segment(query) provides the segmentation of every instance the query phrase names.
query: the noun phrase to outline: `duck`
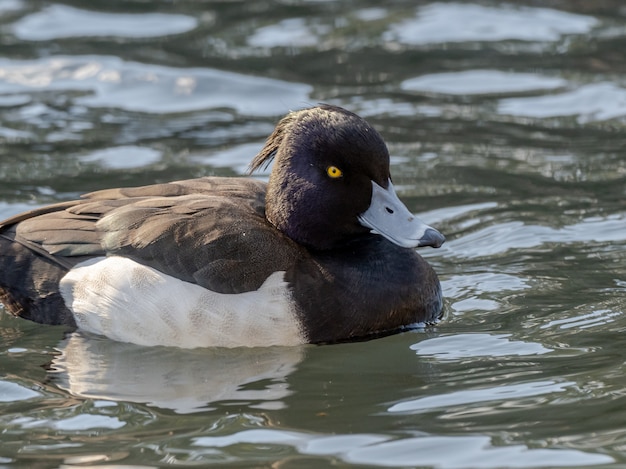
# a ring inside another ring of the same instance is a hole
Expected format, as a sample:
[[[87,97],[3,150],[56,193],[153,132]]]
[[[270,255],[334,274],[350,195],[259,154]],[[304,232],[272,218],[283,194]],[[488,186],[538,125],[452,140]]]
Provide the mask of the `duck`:
[[[148,346],[199,347],[257,347],[348,342],[390,335],[421,324],[437,323],[442,317],[443,303],[440,281],[430,264],[417,253],[416,248],[442,246],[445,236],[410,212],[397,195],[391,180],[389,151],[382,137],[365,119],[343,108],[325,103],[288,113],[279,122],[249,166],[249,173],[272,166],[267,183],[250,175],[237,177],[210,176],[138,187],[105,189],[85,194],[78,199],[36,208],[0,221],[0,300],[9,314],[43,324],[59,325],[122,342]]]

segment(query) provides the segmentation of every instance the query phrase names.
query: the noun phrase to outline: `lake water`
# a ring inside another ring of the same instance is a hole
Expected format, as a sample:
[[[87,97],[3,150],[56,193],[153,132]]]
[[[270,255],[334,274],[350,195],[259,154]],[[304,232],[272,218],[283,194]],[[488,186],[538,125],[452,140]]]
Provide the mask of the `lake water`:
[[[0,467],[131,467],[182,466],[311,468],[328,467],[418,467],[457,468],[622,467],[626,465],[626,260],[626,8],[622,0],[584,1],[319,1],[60,1],[4,0],[0,2],[0,217],[105,187],[135,185],[208,175],[240,175],[278,119],[288,111],[321,102],[339,104],[366,117],[389,142],[395,187],[410,209],[447,235],[443,248],[421,250],[440,275],[446,299],[446,319],[438,326],[362,343],[265,349],[185,350],[131,346],[0,315]]]

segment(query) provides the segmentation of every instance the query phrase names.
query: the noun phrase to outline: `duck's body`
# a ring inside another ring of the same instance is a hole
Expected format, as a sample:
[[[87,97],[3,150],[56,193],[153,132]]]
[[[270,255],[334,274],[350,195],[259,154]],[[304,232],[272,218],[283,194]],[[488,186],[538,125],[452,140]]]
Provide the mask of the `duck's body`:
[[[0,222],[0,299],[11,313],[42,323],[71,325],[115,339],[144,345],[205,346],[257,346],[333,342],[389,333],[415,323],[435,321],[440,315],[442,306],[440,283],[431,267],[409,245],[440,245],[444,239],[434,230],[421,224],[396,204],[389,176],[387,151],[378,134],[358,117],[339,108],[324,106],[290,114],[279,125],[252,164],[254,169],[276,158],[269,185],[249,178],[205,178],[134,188],[103,190],[86,195],[83,199],[38,209]],[[386,234],[380,220],[386,216],[399,217]]]

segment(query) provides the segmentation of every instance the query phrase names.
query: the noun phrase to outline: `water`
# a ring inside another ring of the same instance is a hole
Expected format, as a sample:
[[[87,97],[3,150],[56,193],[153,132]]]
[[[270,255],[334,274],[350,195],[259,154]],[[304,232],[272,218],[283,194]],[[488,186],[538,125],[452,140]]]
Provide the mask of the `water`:
[[[394,2],[344,1],[238,2],[182,1],[120,2],[1,0],[0,11],[0,217],[105,187],[135,185],[207,175],[240,175],[282,113],[322,101],[342,105],[367,117],[389,141],[395,187],[411,210],[446,234],[448,241],[440,250],[421,250],[440,274],[446,298],[446,321],[434,327],[367,342],[317,347],[217,350],[143,348],[0,316],[0,466],[5,467],[150,467],[174,465],[229,467],[427,467],[450,468],[540,467],[623,467],[626,463],[626,352],[621,334],[626,328],[626,12],[621,0],[597,2]]]

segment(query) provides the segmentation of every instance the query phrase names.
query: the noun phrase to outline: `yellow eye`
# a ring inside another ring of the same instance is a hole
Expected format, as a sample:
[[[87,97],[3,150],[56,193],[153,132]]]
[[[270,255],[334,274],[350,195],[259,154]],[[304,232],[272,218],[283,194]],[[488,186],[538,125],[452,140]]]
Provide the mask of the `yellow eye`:
[[[329,166],[326,171],[327,171],[327,175],[331,178],[335,179],[339,178],[343,176],[343,173],[338,167],[334,166]]]

